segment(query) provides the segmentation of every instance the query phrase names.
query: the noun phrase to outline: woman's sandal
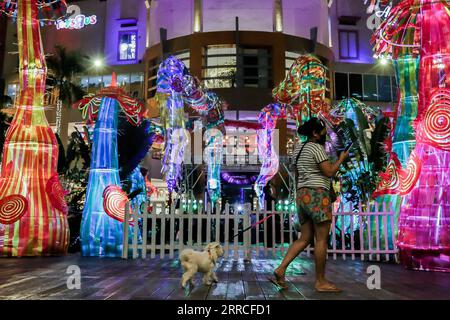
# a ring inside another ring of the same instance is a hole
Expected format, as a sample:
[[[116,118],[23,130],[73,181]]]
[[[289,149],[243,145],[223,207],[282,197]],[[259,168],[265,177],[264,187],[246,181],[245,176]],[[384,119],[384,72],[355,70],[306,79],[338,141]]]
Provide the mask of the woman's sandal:
[[[268,280],[274,284],[282,289],[288,289],[288,286],[286,282],[285,281],[284,277],[279,277],[274,271],[273,276],[274,277],[268,277]]]
[[[342,292],[343,291],[332,284],[331,284],[327,286],[322,288],[317,288],[319,287],[315,286],[315,290],[318,292],[338,293]]]

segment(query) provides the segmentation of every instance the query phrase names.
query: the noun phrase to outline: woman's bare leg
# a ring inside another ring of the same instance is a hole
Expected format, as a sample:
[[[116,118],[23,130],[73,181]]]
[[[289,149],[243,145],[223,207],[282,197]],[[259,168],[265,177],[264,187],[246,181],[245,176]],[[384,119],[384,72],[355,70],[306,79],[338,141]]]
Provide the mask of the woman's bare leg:
[[[309,220],[301,226],[301,234],[300,238],[293,242],[289,248],[288,251],[280,265],[274,271],[275,275],[279,278],[283,278],[285,274],[287,268],[292,261],[308,246],[313,238],[314,232],[314,227],[312,222],[313,221]]]
[[[320,291],[331,291],[335,292],[339,290],[330,282],[325,278],[325,272],[326,260],[328,245],[328,240],[331,223],[330,221],[319,223],[314,226],[315,234],[316,239],[314,249],[315,262],[316,272],[316,281],[315,288]]]

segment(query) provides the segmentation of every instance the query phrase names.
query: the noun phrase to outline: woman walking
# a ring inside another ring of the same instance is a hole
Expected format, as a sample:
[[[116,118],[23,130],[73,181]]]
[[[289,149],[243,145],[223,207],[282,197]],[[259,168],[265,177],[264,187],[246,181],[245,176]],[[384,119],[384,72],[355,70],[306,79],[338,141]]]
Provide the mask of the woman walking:
[[[327,133],[325,125],[318,118],[312,118],[298,128],[298,134],[309,137],[305,143],[300,143],[295,147],[294,156],[297,173],[297,205],[301,230],[301,238],[293,242],[282,262],[274,271],[274,277],[268,279],[283,289],[287,289],[285,278],[285,273],[288,266],[310,243],[315,236],[314,252],[316,275],[315,289],[320,292],[338,292],[342,291],[325,278],[325,269],[328,241],[332,217],[332,203],[330,195],[331,185],[331,179],[348,155],[348,151],[342,152],[336,162],[332,163],[329,160],[324,148]]]

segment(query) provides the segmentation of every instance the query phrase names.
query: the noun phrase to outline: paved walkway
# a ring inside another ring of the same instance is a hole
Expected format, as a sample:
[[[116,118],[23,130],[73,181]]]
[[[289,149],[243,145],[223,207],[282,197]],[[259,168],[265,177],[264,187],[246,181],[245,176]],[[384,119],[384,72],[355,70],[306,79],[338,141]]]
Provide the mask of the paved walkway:
[[[70,255],[65,257],[33,258],[0,258],[0,299],[170,299],[193,300],[244,300],[261,299],[270,300],[336,299],[340,300],[359,299],[450,299],[450,274],[404,270],[402,266],[391,263],[372,263],[348,260],[328,260],[328,277],[345,291],[339,294],[318,293],[313,290],[314,276],[314,264],[312,258],[302,257],[296,260],[288,271],[289,290],[281,291],[266,279],[280,260],[263,258],[245,264],[242,260],[223,259],[219,262],[217,273],[220,282],[210,287],[201,284],[201,275],[197,274],[195,280],[197,285],[189,291],[180,288],[181,266],[177,260],[164,259],[130,260],[100,258],[85,258],[78,255]],[[366,283],[368,276],[367,267],[374,264],[381,268],[381,290],[368,290]],[[67,281],[69,275],[65,272],[70,265],[80,266],[81,274],[81,290],[68,290]]]

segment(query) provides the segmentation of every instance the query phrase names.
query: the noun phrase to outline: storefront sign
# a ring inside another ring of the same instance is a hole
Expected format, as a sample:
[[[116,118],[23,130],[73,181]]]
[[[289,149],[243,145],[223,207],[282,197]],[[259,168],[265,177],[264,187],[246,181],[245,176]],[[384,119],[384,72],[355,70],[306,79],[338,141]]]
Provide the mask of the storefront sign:
[[[86,16],[83,14],[81,14],[81,10],[79,6],[75,5],[71,5],[67,8],[67,12],[73,14],[64,20],[62,19],[57,20],[55,23],[58,30],[63,29],[81,29],[87,26],[96,24],[98,20],[96,15]]]

